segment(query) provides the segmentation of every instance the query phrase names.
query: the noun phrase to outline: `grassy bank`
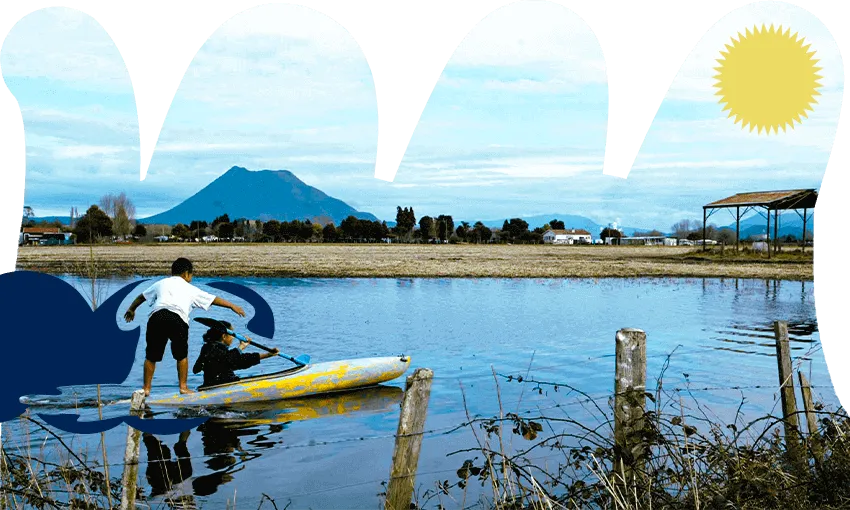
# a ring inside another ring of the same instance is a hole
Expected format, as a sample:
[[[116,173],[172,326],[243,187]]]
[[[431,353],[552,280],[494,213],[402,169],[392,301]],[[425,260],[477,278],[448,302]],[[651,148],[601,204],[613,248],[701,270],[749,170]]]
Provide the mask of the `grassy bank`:
[[[691,247],[563,246],[541,245],[422,245],[386,244],[174,244],[155,245],[95,245],[94,252],[102,274],[154,276],[165,274],[176,257],[184,256],[194,261],[197,276],[259,276],[338,277],[492,277],[515,278],[609,277],[715,277],[813,280],[812,253],[786,252],[769,260],[762,254],[734,254],[732,250],[707,252]],[[88,246],[57,246],[53,247],[20,247],[16,268],[58,274],[79,274],[90,254]]]

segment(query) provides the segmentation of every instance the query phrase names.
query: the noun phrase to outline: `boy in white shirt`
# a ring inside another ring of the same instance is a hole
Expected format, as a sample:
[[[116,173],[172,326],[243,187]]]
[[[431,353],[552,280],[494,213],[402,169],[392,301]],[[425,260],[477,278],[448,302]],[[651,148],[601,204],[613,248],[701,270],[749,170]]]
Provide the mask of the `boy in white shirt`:
[[[213,305],[228,308],[244,318],[245,314],[242,308],[191,285],[193,270],[192,262],[182,256],[172,264],[171,277],[163,279],[153,284],[133,301],[124,316],[127,323],[134,320],[136,308],[147,300],[152,300],[153,307],[147,323],[146,336],[146,358],[144,364],[144,377],[143,388],[145,395],[149,396],[156,363],[162,360],[166,344],[171,340],[171,351],[177,365],[180,394],[194,393],[187,387],[188,367],[188,345],[189,315],[194,307],[207,310]]]

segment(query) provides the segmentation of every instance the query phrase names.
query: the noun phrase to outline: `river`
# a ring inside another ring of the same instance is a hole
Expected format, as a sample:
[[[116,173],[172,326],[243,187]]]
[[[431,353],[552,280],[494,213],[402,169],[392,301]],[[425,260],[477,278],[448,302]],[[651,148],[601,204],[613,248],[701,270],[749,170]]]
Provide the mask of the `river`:
[[[403,354],[412,356],[411,369],[428,366],[435,373],[416,482],[422,493],[441,480],[457,481],[456,471],[470,454],[449,455],[476,442],[468,426],[455,429],[471,416],[496,416],[501,410],[522,415],[568,415],[575,420],[599,420],[597,408],[586,400],[589,396],[604,411],[610,411],[606,399],[613,391],[615,332],[622,327],[640,328],[647,333],[647,386],[653,391],[663,370],[665,390],[696,399],[720,421],[731,421],[739,411],[750,418],[778,410],[777,371],[772,324],[777,319],[789,322],[793,356],[812,381],[817,399],[832,407],[838,407],[819,342],[812,282],[733,279],[350,279],[241,278],[228,280],[252,287],[268,301],[275,313],[276,338],[258,340],[290,354],[310,353],[314,361]],[[236,501],[236,508],[258,508],[265,493],[282,509],[290,500],[293,508],[374,508],[388,476],[404,381],[402,377],[379,388],[327,398],[278,403],[257,409],[221,411],[205,424],[181,436],[145,436],[141,452],[140,478],[147,501],[157,508],[189,501],[202,508],[221,508]],[[2,427],[6,448],[36,448],[45,456],[57,455],[55,441],[30,425],[28,439],[22,422],[9,422]],[[140,386],[144,345],[141,341],[131,375],[123,385],[102,387],[104,401],[124,401]],[[112,477],[120,476],[127,427],[121,425],[105,434]],[[96,418],[96,411],[83,405],[94,398],[95,388],[64,388],[64,403],[76,403],[85,420]],[[176,373],[168,352],[154,379],[154,393],[176,389]],[[100,435],[66,438],[92,459],[99,459]],[[247,321],[224,309],[194,313],[229,320],[244,334]],[[241,373],[246,375],[286,368],[287,362],[276,357]],[[197,358],[204,328],[193,322],[190,334],[190,362]],[[107,295],[133,280],[116,279],[99,282]],[[121,403],[104,407],[105,416],[127,413]],[[84,279],[66,277],[84,293],[91,289]],[[147,305],[136,312],[143,339]],[[190,374],[190,385],[199,386],[201,377]],[[212,280],[199,278],[192,282],[203,286]]]

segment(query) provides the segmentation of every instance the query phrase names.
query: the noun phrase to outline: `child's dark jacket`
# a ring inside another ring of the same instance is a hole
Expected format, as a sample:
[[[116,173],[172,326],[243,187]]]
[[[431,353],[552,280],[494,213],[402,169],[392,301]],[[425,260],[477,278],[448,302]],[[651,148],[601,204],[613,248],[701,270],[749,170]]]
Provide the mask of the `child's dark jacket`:
[[[229,349],[222,342],[208,342],[203,345],[199,356],[193,367],[193,373],[197,374],[203,370],[204,376],[203,386],[208,386],[227,383],[239,380],[233,371],[251,367],[260,363],[260,353],[244,353],[236,348]]]

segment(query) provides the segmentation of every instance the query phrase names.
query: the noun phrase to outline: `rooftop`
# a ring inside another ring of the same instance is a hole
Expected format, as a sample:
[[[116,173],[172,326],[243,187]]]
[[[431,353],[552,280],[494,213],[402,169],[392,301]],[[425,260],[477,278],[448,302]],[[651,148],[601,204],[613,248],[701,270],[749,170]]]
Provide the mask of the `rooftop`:
[[[740,193],[705,205],[704,208],[717,208],[746,206],[763,206],[772,209],[791,209],[814,208],[818,195],[816,189],[797,189],[793,190],[767,191]]]

